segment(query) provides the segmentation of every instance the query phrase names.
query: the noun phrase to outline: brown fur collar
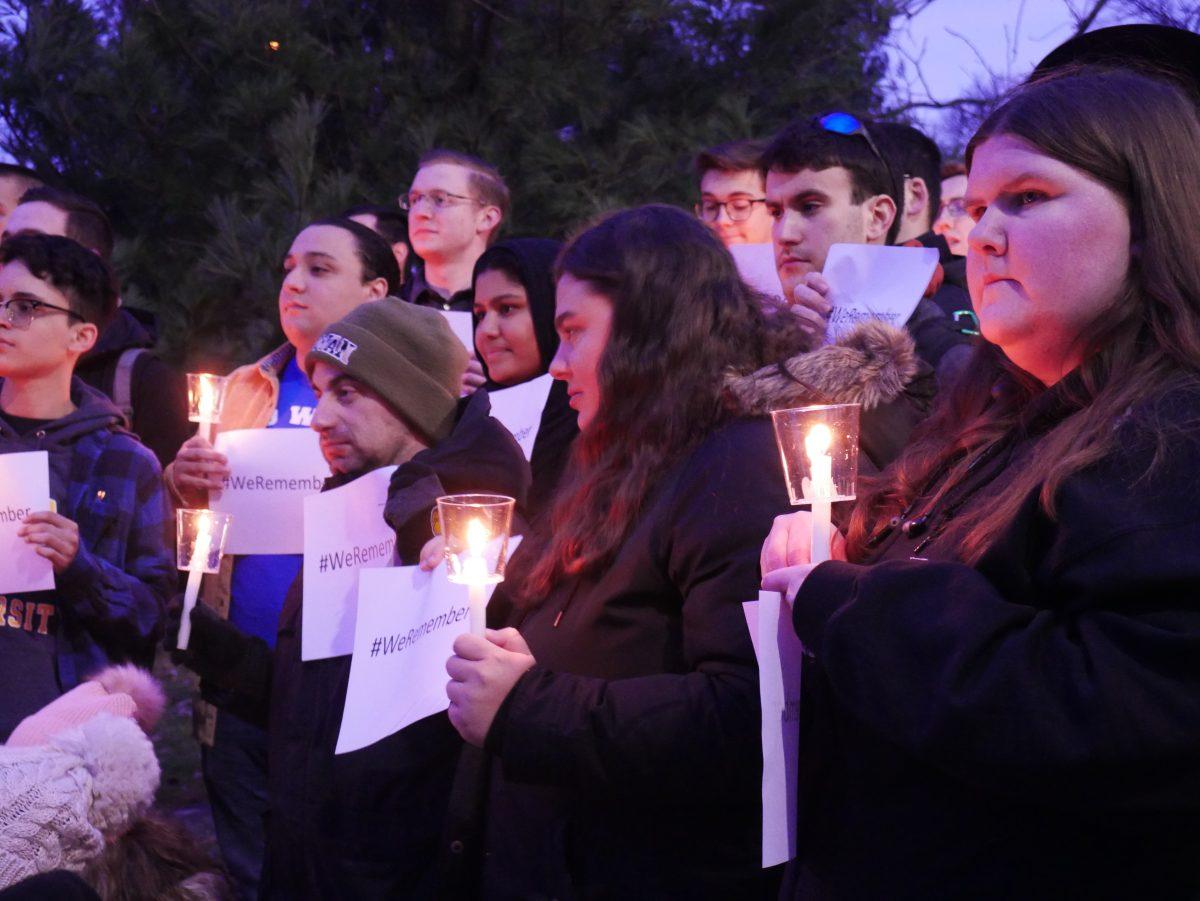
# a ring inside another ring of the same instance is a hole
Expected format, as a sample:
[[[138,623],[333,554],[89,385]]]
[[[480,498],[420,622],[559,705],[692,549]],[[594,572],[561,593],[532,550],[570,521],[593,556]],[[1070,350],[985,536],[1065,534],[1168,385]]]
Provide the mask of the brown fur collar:
[[[726,388],[733,406],[744,415],[764,415],[772,410],[817,403],[861,403],[866,411],[897,398],[921,368],[912,337],[906,332],[872,319],[859,325],[839,343],[796,355],[781,363],[767,366],[748,374],[730,374],[726,379]]]

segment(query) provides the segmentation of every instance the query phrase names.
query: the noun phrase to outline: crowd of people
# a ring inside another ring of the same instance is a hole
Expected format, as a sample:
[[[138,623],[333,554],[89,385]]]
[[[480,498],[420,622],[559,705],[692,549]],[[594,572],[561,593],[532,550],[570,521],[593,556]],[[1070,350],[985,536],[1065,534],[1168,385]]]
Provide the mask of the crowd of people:
[[[954,163],[915,127],[832,111],[797,118],[768,140],[735,139],[697,154],[695,210],[652,204],[607,213],[560,240],[503,236],[512,198],[497,168],[461,151],[430,149],[396,204],[361,204],[305,225],[286,251],[279,294],[280,346],[228,374],[219,429],[313,429],[330,472],[325,491],[393,466],[382,516],[395,537],[394,565],[435,569],[444,555],[431,515],[439,495],[488,492],[515,498],[520,545],[488,606],[486,635],[461,634],[446,665],[446,708],[360,750],[336,754],[353,658],[303,659],[304,561],[300,554],[229,554],[186,614],[174,561],[174,509],[205,508],[231,475],[231,460],[189,424],[183,376],[156,355],[153,317],[122,305],[110,264],[114,234],[102,209],[16,165],[0,168],[0,454],[47,451],[52,509],[26,514],[17,534],[52,564],[55,588],[0,596],[0,897],[662,899],[1196,898],[1200,885],[1200,667],[1200,423],[1200,36],[1127,26],[1083,35],[1000,101]],[[782,593],[805,653],[800,694],[796,857],[784,867],[763,867],[761,711],[757,657],[742,605],[764,588]],[[814,548],[809,511],[792,512],[769,412],[829,402],[861,404],[859,500],[838,504],[830,547]],[[161,693],[145,671],[165,651],[201,677],[194,719],[221,862],[151,804],[160,775],[147,734],[164,712]],[[868,321],[829,344],[831,247],[841,244],[936,248],[938,266],[905,324]],[[552,376],[530,452],[492,415],[490,395]],[[738,244],[770,245],[781,295],[750,288],[729,249]],[[472,313],[473,347],[464,346],[445,314]],[[185,651],[174,646],[183,615],[192,633]]]

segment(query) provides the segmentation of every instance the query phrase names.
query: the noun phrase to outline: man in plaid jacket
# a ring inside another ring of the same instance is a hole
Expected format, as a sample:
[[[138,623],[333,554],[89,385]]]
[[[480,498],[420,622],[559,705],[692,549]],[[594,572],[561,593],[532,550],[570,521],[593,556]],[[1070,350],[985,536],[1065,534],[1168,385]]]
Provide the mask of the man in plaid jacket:
[[[97,256],[66,237],[23,234],[0,246],[0,453],[46,450],[55,510],[33,512],[26,517],[18,533],[54,565],[55,589],[0,597],[0,677],[6,689],[0,693],[0,741],[24,717],[110,662],[133,661],[149,666],[176,573],[166,539],[169,511],[156,457],[122,427],[122,415],[108,399],[72,376],[78,358],[94,345],[101,328],[116,308],[116,289],[110,270]]]

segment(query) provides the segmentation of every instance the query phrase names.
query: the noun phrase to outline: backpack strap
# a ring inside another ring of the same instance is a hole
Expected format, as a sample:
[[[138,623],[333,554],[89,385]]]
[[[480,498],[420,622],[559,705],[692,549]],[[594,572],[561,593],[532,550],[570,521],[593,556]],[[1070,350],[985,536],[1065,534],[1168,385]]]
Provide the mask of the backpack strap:
[[[129,348],[122,352],[117,362],[114,374],[111,398],[124,417],[126,429],[131,429],[133,420],[132,391],[131,393],[133,371],[139,357],[147,352],[147,348]]]

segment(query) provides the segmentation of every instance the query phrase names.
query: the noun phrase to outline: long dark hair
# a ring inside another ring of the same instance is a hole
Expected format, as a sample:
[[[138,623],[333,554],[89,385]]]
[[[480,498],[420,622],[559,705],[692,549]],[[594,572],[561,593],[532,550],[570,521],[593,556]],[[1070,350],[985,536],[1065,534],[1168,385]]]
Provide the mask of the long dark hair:
[[[1082,338],[1085,354],[1065,400],[1071,412],[1042,438],[1038,451],[991,503],[964,512],[953,525],[961,559],[975,563],[1015,516],[1026,496],[1037,489],[1042,509],[1053,518],[1057,491],[1068,477],[1115,451],[1115,421],[1181,379],[1197,380],[1200,372],[1200,154],[1200,125],[1194,105],[1168,82],[1128,70],[1081,68],[1044,78],[1017,89],[982,125],[968,146],[968,168],[975,149],[992,136],[1005,134],[1020,138],[1044,154],[1076,168],[1107,187],[1125,203],[1131,223],[1131,264],[1118,299]],[[939,407],[892,469],[866,488],[852,519],[847,550],[852,560],[868,558],[867,540],[875,525],[899,513],[927,490],[936,473],[946,472],[933,502],[960,483],[972,462],[1011,434],[1031,401],[1045,386],[1011,363],[996,346],[982,345],[965,379],[939,402]],[[1146,434],[1157,442],[1156,461],[1167,448],[1168,430],[1147,411]]]
[[[549,529],[534,553],[522,555],[532,569],[514,574],[521,585],[517,595],[527,604],[541,599],[561,577],[593,573],[611,561],[662,476],[731,415],[721,383],[729,370],[745,371],[796,352],[802,340],[787,318],[774,323],[763,311],[762,299],[743,283],[728,252],[702,223],[672,206],[651,205],[611,214],[569,241],[559,258],[555,276],[572,275],[609,300],[613,308],[610,335],[597,372],[603,400],[594,421],[575,443],[571,463],[549,516]]]

